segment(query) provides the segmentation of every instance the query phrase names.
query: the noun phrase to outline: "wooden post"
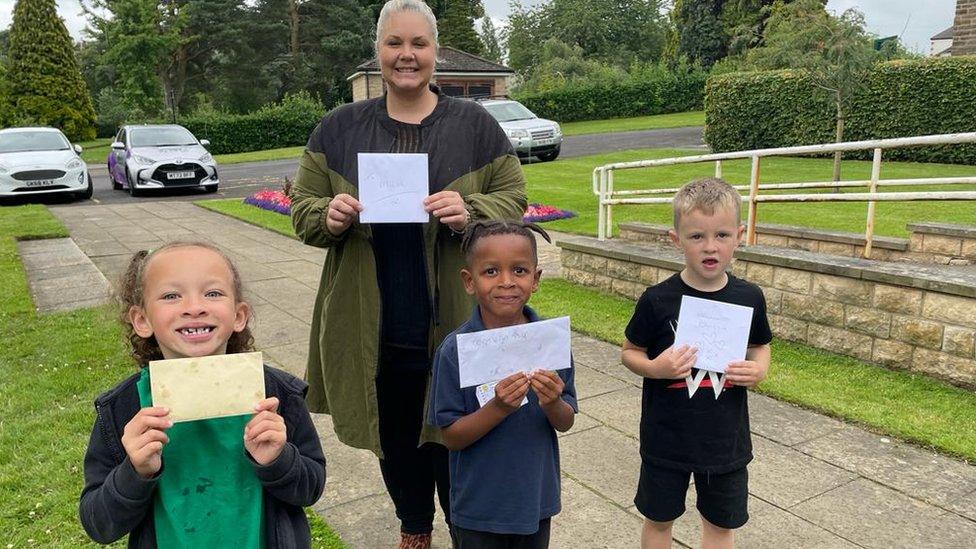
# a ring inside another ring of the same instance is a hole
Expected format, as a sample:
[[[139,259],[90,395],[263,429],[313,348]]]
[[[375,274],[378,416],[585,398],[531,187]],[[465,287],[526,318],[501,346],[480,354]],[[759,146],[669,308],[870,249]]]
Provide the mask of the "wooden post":
[[[876,201],[868,201],[868,205],[865,236],[865,245],[863,255],[864,259],[870,259],[872,250],[875,216]],[[880,178],[880,173],[882,154],[882,148],[875,148],[873,158],[870,187],[869,193],[874,195],[877,191],[878,182]]]
[[[750,185],[749,205],[747,221],[747,230],[746,241],[747,245],[755,245],[757,238],[755,226],[757,213],[757,197],[759,193],[760,167],[760,156],[753,156],[752,159]]]

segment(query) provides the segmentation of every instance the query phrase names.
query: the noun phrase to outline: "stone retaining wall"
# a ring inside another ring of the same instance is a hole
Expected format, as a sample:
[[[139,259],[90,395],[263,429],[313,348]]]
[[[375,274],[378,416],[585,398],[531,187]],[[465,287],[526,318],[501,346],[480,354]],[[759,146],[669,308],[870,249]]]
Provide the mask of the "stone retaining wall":
[[[765,294],[770,322],[775,336],[896,368],[932,375],[966,387],[976,387],[976,268],[951,269],[833,257],[800,250],[783,250],[758,246],[737,250],[732,272],[760,286]],[[572,237],[559,241],[564,278],[636,300],[647,286],[658,283],[683,268],[681,257],[673,250],[640,245],[620,240],[599,242],[594,238]]]
[[[872,259],[884,261],[901,261],[936,264],[963,265],[976,263],[976,227],[970,226],[936,223],[919,223],[907,225],[912,237],[908,239],[875,236],[872,247]],[[859,257],[863,255],[865,240],[861,234],[822,230],[803,227],[759,223],[757,227],[757,245],[805,250],[819,253],[849,257]],[[640,242],[669,242],[667,232],[670,227],[665,225],[641,223],[620,223],[620,238]]]

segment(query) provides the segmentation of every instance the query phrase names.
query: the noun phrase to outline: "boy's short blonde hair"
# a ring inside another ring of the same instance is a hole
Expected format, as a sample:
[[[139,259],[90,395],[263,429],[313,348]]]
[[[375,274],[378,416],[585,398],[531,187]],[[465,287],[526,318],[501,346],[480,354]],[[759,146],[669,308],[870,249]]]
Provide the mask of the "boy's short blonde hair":
[[[673,221],[674,227],[677,231],[681,216],[688,214],[696,209],[707,215],[712,215],[718,207],[727,208],[734,210],[736,220],[740,220],[741,197],[737,191],[723,179],[713,177],[694,180],[681,187],[674,197],[673,204]]]

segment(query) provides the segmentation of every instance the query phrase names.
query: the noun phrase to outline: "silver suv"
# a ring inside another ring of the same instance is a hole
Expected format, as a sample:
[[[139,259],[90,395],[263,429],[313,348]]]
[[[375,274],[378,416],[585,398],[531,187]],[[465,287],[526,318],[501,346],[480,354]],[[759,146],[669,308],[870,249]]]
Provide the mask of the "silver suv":
[[[517,154],[521,158],[535,156],[544,161],[550,161],[556,159],[559,154],[563,137],[559,124],[550,120],[539,118],[527,108],[517,101],[505,99],[491,99],[479,101],[481,105],[497,120],[508,136]]]

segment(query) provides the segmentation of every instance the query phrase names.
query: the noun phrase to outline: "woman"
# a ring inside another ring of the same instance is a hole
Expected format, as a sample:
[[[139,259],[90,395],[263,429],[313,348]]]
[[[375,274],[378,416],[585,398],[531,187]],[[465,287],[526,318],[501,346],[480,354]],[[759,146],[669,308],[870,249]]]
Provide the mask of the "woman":
[[[520,218],[526,205],[523,172],[507,138],[495,120],[474,102],[446,97],[431,83],[438,47],[436,21],[429,7],[420,0],[391,0],[384,5],[377,23],[376,52],[388,93],[382,97],[343,106],[326,115],[310,137],[291,193],[293,226],[304,243],[329,249],[313,314],[307,377],[310,387],[307,399],[311,411],[331,413],[338,438],[349,445],[374,451],[401,524],[401,547],[429,547],[434,511],[433,495],[435,483],[445,515],[449,517],[447,452],[436,440],[436,431],[422,422],[433,352],[442,339],[468,318],[473,304],[465,293],[458,273],[464,263],[460,248],[460,234],[473,218]],[[430,195],[423,202],[432,219],[424,224],[361,224],[359,218],[357,153],[427,153]]]

